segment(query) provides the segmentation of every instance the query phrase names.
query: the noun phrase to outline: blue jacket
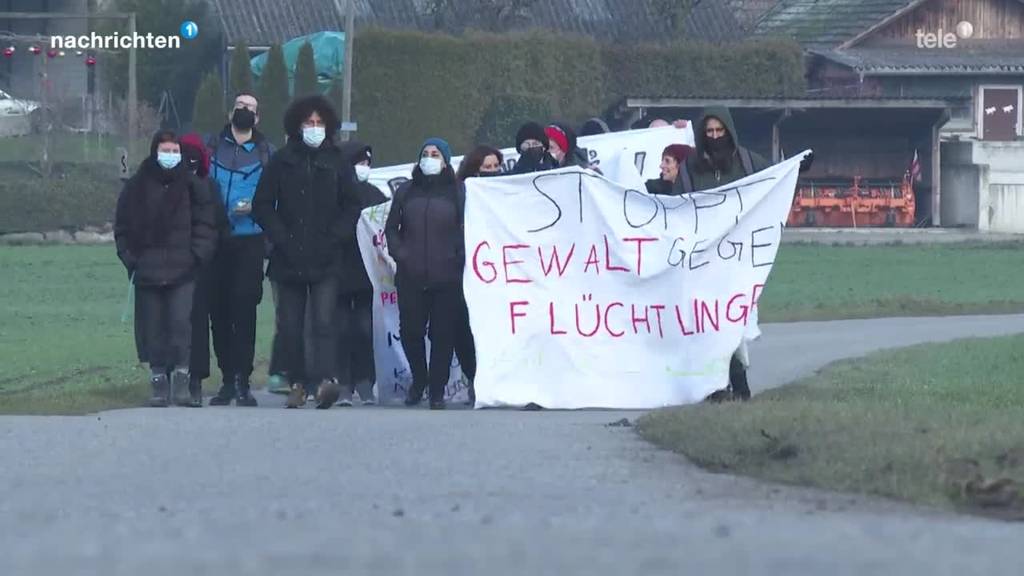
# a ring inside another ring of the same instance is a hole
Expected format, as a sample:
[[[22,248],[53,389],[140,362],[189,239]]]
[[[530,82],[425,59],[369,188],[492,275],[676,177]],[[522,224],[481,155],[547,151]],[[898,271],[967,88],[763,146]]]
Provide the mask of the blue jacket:
[[[259,131],[253,130],[252,139],[241,146],[234,139],[230,125],[226,125],[219,135],[208,138],[207,142],[211,155],[210,178],[216,181],[220,190],[220,199],[228,215],[232,237],[260,234],[262,230],[250,214],[236,214],[234,208],[239,201],[248,201],[251,207],[254,195],[265,165],[273,151],[273,147]]]

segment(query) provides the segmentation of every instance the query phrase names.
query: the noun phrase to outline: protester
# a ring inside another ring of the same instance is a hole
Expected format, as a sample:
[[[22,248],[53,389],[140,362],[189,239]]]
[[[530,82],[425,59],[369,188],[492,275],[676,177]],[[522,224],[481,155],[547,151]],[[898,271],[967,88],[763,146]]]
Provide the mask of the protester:
[[[647,191],[652,194],[661,195],[678,195],[682,193],[682,184],[679,178],[679,170],[693,150],[692,147],[682,144],[671,144],[664,149],[660,166],[661,173],[659,178],[646,181]]]
[[[529,122],[520,127],[516,136],[516,150],[521,154],[511,173],[515,174],[522,174],[554,169],[558,167],[558,163],[548,152],[549,138],[544,128],[535,122]]]
[[[456,177],[459,182],[464,182],[466,178],[484,176],[495,176],[501,174],[504,161],[504,157],[500,151],[490,146],[480,145],[464,157],[459,167]]]
[[[220,197],[219,188],[216,181],[209,179],[211,161],[209,151],[200,135],[193,133],[180,137],[182,161],[199,182],[209,188],[207,193],[212,202],[216,234],[216,245],[213,257],[196,272],[191,319],[190,387],[191,407],[202,407],[202,381],[210,376],[210,310],[217,271],[215,264],[217,250],[230,231],[228,216],[222,203],[218,201]]]
[[[229,405],[233,400],[237,406],[256,406],[257,402],[250,392],[250,380],[254,364],[257,310],[262,297],[264,259],[266,251],[263,232],[252,216],[253,196],[274,148],[255,127],[258,123],[258,100],[250,93],[240,93],[235,98],[228,124],[217,134],[206,138],[211,156],[211,179],[217,183],[221,202],[229,220],[228,234],[222,240],[214,258],[209,297],[214,349],[222,376],[222,386],[210,401],[211,405]],[[194,374],[195,385],[210,374],[208,367],[200,374]],[[199,352],[208,366],[208,350]]]
[[[696,151],[688,156],[679,173],[679,188],[682,193],[711,189],[733,182],[768,167],[769,163],[761,156],[741,146],[731,114],[725,107],[710,107],[705,110],[695,128]],[[732,399],[748,400],[750,396],[745,355],[738,349],[730,361],[730,386],[711,395],[708,400],[717,401]]]
[[[555,123],[548,126],[545,130],[549,140],[549,153],[557,162],[559,167],[575,166],[585,168],[591,167],[587,151],[578,147],[576,134],[569,126],[559,123]]]
[[[397,264],[396,285],[398,296],[401,340],[413,375],[413,382],[405,401],[409,407],[420,403],[425,388],[429,389],[430,409],[445,409],[444,391],[450,375],[451,361],[460,319],[462,276],[465,258],[463,223],[464,192],[451,167],[451,154],[449,144],[440,138],[430,138],[421,146],[419,163],[414,167],[411,180],[402,185],[395,193],[385,228],[388,251]],[[428,324],[431,348],[428,366],[424,339]]]
[[[291,380],[287,408],[298,408],[312,399],[320,409],[329,408],[338,400],[340,389],[336,379],[336,331],[334,326],[339,277],[344,267],[345,245],[354,241],[354,220],[359,217],[355,204],[347,195],[348,170],[337,147],[326,135],[337,133],[340,123],[332,105],[321,95],[313,95],[293,101],[286,110],[284,124],[289,143],[271,157],[256,190],[253,213],[255,220],[269,236],[272,244],[268,274],[271,280],[279,283],[277,304],[280,308],[283,365]],[[303,371],[304,357],[300,344],[304,335],[307,304],[311,308],[312,326],[310,343],[311,369],[302,383],[292,376]]]
[[[468,382],[468,400],[466,404],[471,406],[475,404],[475,391],[476,359],[475,341],[471,328],[468,307],[460,284],[461,313],[458,330],[455,339],[455,355]],[[460,183],[471,177],[484,177],[500,175],[504,159],[502,153],[493,147],[482,145],[476,148],[462,160],[457,178]]]
[[[344,249],[344,267],[340,279],[339,292],[336,316],[339,335],[337,352],[341,390],[338,406],[352,406],[353,394],[357,392],[362,403],[367,406],[376,402],[374,393],[375,373],[373,345],[372,303],[373,293],[357,241],[346,242]],[[373,151],[370,146],[360,142],[350,142],[342,147],[342,154],[349,168],[351,194],[359,211],[384,202],[388,199],[379,189],[368,181],[372,164]],[[352,235],[355,239],[358,220],[352,220]]]
[[[123,187],[117,202],[114,231],[117,253],[135,287],[137,348],[139,359],[150,365],[151,407],[165,407],[172,401],[178,406],[192,405],[189,383],[192,303],[196,271],[211,258],[215,245],[214,201],[207,186],[199,182],[182,162],[181,147],[175,132],[164,130],[154,134],[149,155]]]
[[[581,127],[578,136],[583,137],[608,133],[611,131],[606,123],[602,118],[594,117],[587,120]]]
[[[655,128],[666,127],[670,125],[667,121],[661,118],[656,118],[651,121],[648,127],[651,128]]]

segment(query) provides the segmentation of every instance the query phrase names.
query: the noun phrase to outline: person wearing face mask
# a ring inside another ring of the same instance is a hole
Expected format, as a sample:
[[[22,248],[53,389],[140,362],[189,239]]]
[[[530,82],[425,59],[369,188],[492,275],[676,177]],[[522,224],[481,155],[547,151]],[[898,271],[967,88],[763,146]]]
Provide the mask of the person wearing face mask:
[[[464,295],[460,292],[461,305],[459,322],[455,339],[454,352],[461,368],[468,381],[468,397],[467,405],[475,405],[475,390],[474,383],[476,371],[476,358],[475,343],[470,324],[468,307]],[[464,157],[457,174],[457,179],[461,184],[469,177],[491,177],[501,175],[504,158],[499,150],[491,146],[481,145]]]
[[[217,270],[215,263],[217,251],[230,232],[230,226],[227,214],[219,199],[219,192],[217,183],[209,178],[210,162],[209,152],[201,136],[195,133],[189,133],[180,138],[182,162],[196,178],[198,183],[206,187],[206,192],[214,211],[216,235],[216,246],[213,258],[199,269],[196,274],[191,319],[192,327],[190,365],[190,382],[189,387],[192,399],[191,407],[202,407],[202,381],[210,376],[210,306],[216,284]]]
[[[545,128],[549,143],[549,153],[556,161],[559,167],[576,166],[582,168],[591,168],[587,150],[579,148],[577,144],[577,137],[574,130],[564,123],[554,123]]]
[[[559,167],[557,161],[549,154],[549,138],[543,127],[534,122],[529,122],[521,126],[516,136],[516,150],[521,154],[511,172],[513,174],[523,174],[554,169]]]
[[[430,409],[445,409],[444,393],[450,374],[451,362],[463,304],[461,287],[465,256],[463,224],[464,190],[451,167],[451,151],[447,142],[438,138],[430,138],[421,146],[418,163],[413,170],[412,179],[395,191],[385,229],[388,251],[397,264],[395,280],[398,296],[401,341],[413,376],[412,386],[407,393],[405,404],[413,407],[421,402],[424,391],[429,390]],[[429,365],[427,360],[425,341],[428,324],[431,347]]]
[[[646,189],[650,194],[661,195],[677,195],[682,194],[682,184],[679,177],[680,168],[692,152],[693,148],[683,144],[671,144],[664,149],[660,166],[660,178],[646,181]]]
[[[336,323],[340,332],[337,351],[338,357],[344,359],[338,363],[341,389],[338,406],[352,406],[354,393],[358,392],[360,400],[364,405],[374,404],[376,400],[373,390],[375,379],[372,322],[372,287],[363,262],[358,243],[354,241],[344,244],[344,269],[340,279]],[[351,141],[342,146],[342,154],[351,170],[351,195],[359,212],[366,208],[383,203],[388,199],[379,189],[369,182],[373,152],[371,147],[361,142]],[[352,233],[354,238],[358,221],[354,219]]]
[[[114,229],[117,254],[127,271],[135,292],[135,323],[138,358],[150,366],[151,406],[164,407],[171,403],[189,407],[193,402],[189,387],[192,302],[196,272],[212,258],[216,240],[214,205],[208,188],[198,180],[182,162],[181,147],[175,132],[165,130],[156,133],[152,140],[150,154],[123,187],[117,202]]]
[[[713,189],[733,182],[764,169],[771,165],[763,157],[742,146],[730,111],[724,107],[710,107],[705,109],[695,127],[696,147],[679,169],[677,188],[682,193]],[[751,394],[747,377],[747,356],[744,343],[730,359],[729,387],[709,395],[708,400],[714,402],[736,399],[745,401],[750,399]],[[800,172],[808,171],[813,161],[813,155],[808,155],[800,164]]]
[[[485,145],[480,145],[473,149],[470,153],[465,156],[460,164],[456,177],[458,181],[463,182],[470,177],[481,177],[494,176],[502,174],[502,168],[504,160],[502,153],[493,147]]]
[[[320,410],[330,408],[339,397],[335,315],[340,277],[344,272],[346,245],[355,241],[355,224],[359,216],[358,204],[351,196],[349,172],[353,170],[342,158],[340,151],[328,134],[335,135],[341,125],[330,101],[319,94],[292,101],[283,120],[289,143],[272,156],[258,185],[253,202],[253,216],[270,238],[272,248],[267,274],[277,285],[283,368],[291,379],[286,407],[297,409],[313,399]],[[312,324],[308,344],[311,363],[303,382],[293,376],[305,370],[305,355],[300,344],[305,334],[307,308]]]
[[[221,203],[228,217],[229,227],[217,250],[210,285],[210,319],[212,327],[214,351],[223,377],[220,389],[210,401],[211,405],[229,405],[233,400],[237,406],[256,406],[257,402],[250,392],[250,379],[254,368],[255,344],[258,305],[262,298],[264,261],[266,250],[263,231],[252,216],[253,197],[274,148],[256,127],[258,123],[258,101],[252,94],[240,93],[235,98],[229,121],[219,134],[206,139],[211,158],[210,179],[217,185]],[[201,379],[209,374],[195,374],[193,386],[201,385]]]

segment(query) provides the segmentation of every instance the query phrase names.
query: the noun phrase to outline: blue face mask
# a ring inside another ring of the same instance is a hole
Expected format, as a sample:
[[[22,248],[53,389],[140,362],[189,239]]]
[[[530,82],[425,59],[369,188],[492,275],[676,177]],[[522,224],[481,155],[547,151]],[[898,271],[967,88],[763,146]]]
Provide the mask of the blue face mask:
[[[157,152],[157,163],[163,168],[169,170],[175,168],[181,161],[181,154],[172,152]]]

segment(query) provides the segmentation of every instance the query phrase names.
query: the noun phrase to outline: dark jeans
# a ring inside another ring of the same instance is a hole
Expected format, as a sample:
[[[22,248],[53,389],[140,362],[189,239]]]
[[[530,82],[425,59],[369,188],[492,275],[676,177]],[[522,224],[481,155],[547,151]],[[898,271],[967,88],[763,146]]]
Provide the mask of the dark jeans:
[[[312,323],[309,350],[312,362],[305,382],[307,391],[313,392],[322,380],[337,377],[335,313],[337,302],[338,283],[336,278],[328,278],[315,283],[279,283],[277,304],[280,316],[281,358],[281,367],[293,383],[299,381],[293,376],[304,372],[305,364],[303,345],[308,304]]]
[[[278,282],[272,282],[271,286],[275,311],[275,328],[272,343],[272,347],[268,370],[268,374],[272,376],[276,375],[285,377],[291,382],[304,382],[306,378],[306,373],[310,370],[311,362],[308,343],[311,337],[310,328],[313,323],[311,317],[309,307],[307,306],[305,322],[305,336],[298,344],[300,351],[305,361],[301,371],[294,374],[289,374],[284,364],[285,348],[283,332],[282,308],[278,305],[280,289]]]
[[[750,397],[750,391],[747,379],[747,372],[745,367],[739,357],[735,352],[730,361],[729,380],[733,393],[748,398]]]
[[[210,290],[210,316],[212,323],[213,343],[219,368],[226,378],[236,374],[248,378],[253,370],[258,306],[262,298],[264,243],[262,235],[231,237],[222,242],[214,259]]]
[[[412,396],[420,396],[426,387],[432,400],[443,400],[445,387],[449,379],[456,336],[461,325],[462,305],[461,292],[457,285],[437,287],[404,286],[399,282],[398,295],[400,326],[400,337],[413,377]],[[429,368],[427,363],[425,339],[428,333],[428,324],[431,347]]]
[[[461,322],[456,335],[454,351],[463,373],[464,373],[472,386],[476,373],[476,355],[474,338],[470,326],[468,308],[463,295],[461,301]]]
[[[351,391],[358,391],[361,399],[372,398],[375,372],[373,344],[372,307],[373,292],[369,291],[339,294],[338,305],[336,315],[339,334],[338,343],[338,371],[340,383]]]
[[[201,380],[211,377],[210,360],[210,312],[213,277],[215,273],[212,261],[198,271],[195,280],[191,319],[191,338],[190,375]]]
[[[136,286],[135,291],[135,324],[137,351],[140,361],[149,363],[151,368],[166,371],[176,368],[186,368],[190,367],[191,322],[192,302],[194,290],[194,281],[189,281],[178,285],[165,287],[153,286]]]

